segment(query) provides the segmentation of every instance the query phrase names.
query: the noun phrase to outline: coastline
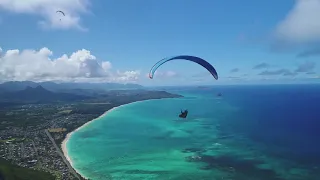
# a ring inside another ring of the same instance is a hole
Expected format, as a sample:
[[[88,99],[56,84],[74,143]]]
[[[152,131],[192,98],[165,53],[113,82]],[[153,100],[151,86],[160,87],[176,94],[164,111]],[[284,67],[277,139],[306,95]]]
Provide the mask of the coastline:
[[[79,172],[78,170],[73,167],[73,164],[71,159],[68,154],[67,147],[67,143],[70,138],[72,135],[72,134],[85,127],[94,121],[98,120],[102,117],[106,115],[106,114],[111,112],[111,111],[116,109],[122,106],[127,105],[127,104],[125,104],[115,107],[112,108],[108,110],[98,117],[94,119],[87,122],[73,131],[68,133],[66,136],[66,138],[62,141],[61,145],[61,149],[62,149],[64,155],[72,167],[81,177],[85,179],[89,179],[90,178],[86,177]],[[127,103],[129,104],[131,103]]]
[[[90,178],[86,177],[82,174],[76,169],[73,166],[72,160],[71,159],[68,154],[67,145],[68,140],[69,140],[72,135],[72,134],[85,127],[91,123],[97,120],[98,120],[102,119],[100,118],[106,115],[114,110],[115,110],[123,106],[130,105],[128,104],[133,104],[143,102],[154,100],[158,100],[167,99],[169,98],[162,98],[158,99],[153,99],[141,100],[124,104],[117,106],[114,107],[106,111],[101,115],[98,117],[87,122],[81,126],[77,128],[73,131],[68,133],[63,141],[62,140],[61,147],[62,151],[67,160],[75,171],[83,178],[85,179],[89,179]],[[170,97],[169,99],[171,99]]]

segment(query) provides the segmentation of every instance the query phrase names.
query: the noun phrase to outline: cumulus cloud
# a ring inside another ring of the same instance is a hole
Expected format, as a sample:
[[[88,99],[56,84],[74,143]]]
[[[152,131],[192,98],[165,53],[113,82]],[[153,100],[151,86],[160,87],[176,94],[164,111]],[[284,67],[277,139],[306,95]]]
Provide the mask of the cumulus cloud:
[[[311,79],[320,79],[320,76],[318,75],[309,77]]]
[[[287,76],[295,76],[299,74],[300,73],[313,74],[314,72],[315,66],[316,68],[316,63],[307,61],[309,62],[302,63],[304,64],[299,64],[297,68],[293,71],[292,71],[288,69],[281,69],[269,71],[269,70],[262,71],[262,72],[257,75],[272,76],[280,75]]]
[[[315,72],[311,71],[309,72],[307,72],[305,73],[310,75],[317,74]]]
[[[269,71],[267,70],[260,73],[258,74],[261,75],[280,75],[289,74],[292,72],[290,70],[286,69],[281,69],[277,70]]]
[[[255,69],[264,69],[270,67],[270,65],[266,63],[261,63],[256,65],[252,68]]]
[[[86,30],[80,23],[81,18],[80,15],[89,11],[90,0],[0,0],[0,8],[14,13],[34,15],[39,16],[43,18],[42,20],[38,22],[43,28],[68,29],[75,28],[81,30]],[[61,13],[57,13],[58,10],[65,12],[65,17]]]
[[[227,76],[229,77],[225,77],[229,80],[240,80],[245,79],[243,77],[235,76]]]
[[[120,72],[122,71],[117,71],[117,72],[116,76],[112,76],[111,80],[117,82],[121,81],[128,82],[128,81],[130,82],[134,82],[138,80],[140,75],[140,71],[128,71]]]
[[[295,76],[299,74],[296,72],[286,71],[288,72],[283,73],[283,76]]]
[[[320,15],[320,0],[297,0],[293,8],[287,15],[278,25],[276,28],[275,33],[277,39],[284,42],[297,44],[319,42],[320,40],[320,23],[319,19]]]
[[[315,56],[319,56],[320,54],[320,48],[316,48],[314,49],[310,49],[302,52],[297,55],[297,57],[302,58]]]
[[[169,70],[170,71],[156,71],[154,74],[155,77],[160,78],[169,78],[178,77],[179,75],[177,72]],[[145,76],[149,78],[149,74],[145,74],[147,75]]]
[[[69,56],[65,54],[55,59],[51,59],[50,56],[54,53],[45,47],[39,50],[23,50],[21,51],[17,49],[12,50],[8,50],[4,53],[0,47],[0,81],[22,81],[26,80],[37,81],[84,81],[93,82],[91,81],[100,82],[129,82],[137,80],[140,74],[140,71],[129,71],[121,72],[119,71],[115,72],[111,71],[112,67],[111,63],[107,61],[100,61],[86,49],[79,50],[73,53]]]
[[[316,65],[316,64],[315,62],[311,62],[309,61],[304,63],[299,65],[297,69],[296,68],[295,72],[311,72],[315,69]]]
[[[232,73],[239,72],[239,68],[235,68],[230,71]]]

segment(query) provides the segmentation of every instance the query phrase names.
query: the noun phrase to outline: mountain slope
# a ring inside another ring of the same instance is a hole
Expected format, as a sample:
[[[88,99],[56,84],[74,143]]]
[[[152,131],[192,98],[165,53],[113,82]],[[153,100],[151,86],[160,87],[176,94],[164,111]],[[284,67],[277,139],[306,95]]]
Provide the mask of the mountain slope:
[[[72,89],[81,89],[102,90],[123,89],[143,89],[144,87],[140,85],[136,84],[130,84],[110,83],[65,83],[45,82],[38,83],[30,81],[9,81],[11,82],[7,82],[0,84],[0,92],[20,91],[23,90],[29,86],[30,87],[34,87],[32,88],[39,86],[39,85],[51,91],[71,90]]]
[[[8,92],[0,94],[0,101],[3,102],[11,102],[32,103],[47,103],[51,102],[72,101],[77,101],[82,100],[90,98],[86,96],[76,95],[68,93],[55,93],[46,89],[41,86],[38,86],[34,88],[33,87],[27,86],[24,90],[13,92]]]

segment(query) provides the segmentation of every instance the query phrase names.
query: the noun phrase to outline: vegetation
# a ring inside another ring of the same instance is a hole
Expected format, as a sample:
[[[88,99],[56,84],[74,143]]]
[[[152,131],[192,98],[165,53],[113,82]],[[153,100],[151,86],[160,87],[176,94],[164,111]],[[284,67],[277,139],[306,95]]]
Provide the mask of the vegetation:
[[[79,101],[87,99],[90,99],[90,97],[82,95],[78,95],[69,93],[57,93],[50,91],[46,89],[41,86],[38,86],[34,88],[28,86],[26,89],[20,91],[12,92],[1,93],[0,96],[0,102],[6,103],[7,102],[14,103],[37,104],[42,103],[63,102]]]
[[[45,115],[51,114],[55,114],[58,110],[53,106],[42,105],[32,106],[33,105],[27,106],[23,106],[18,106],[4,108],[0,108],[0,129],[4,129],[9,126],[22,127],[24,127],[38,125],[45,122],[48,119],[44,119]]]
[[[143,89],[144,87],[140,85],[136,84],[130,84],[108,83],[64,83],[44,82],[38,83],[30,81],[11,81],[0,84],[0,92],[20,91],[26,89],[27,87],[31,87],[34,88],[40,85],[41,86],[50,91],[61,92],[74,93],[75,91],[78,92],[86,94],[90,91],[93,90],[93,94],[97,92],[97,90],[100,91],[104,92],[105,90],[124,89]]]
[[[57,85],[48,83],[40,85],[32,82],[13,82],[5,84],[0,84],[0,128],[1,136],[0,145],[2,145],[3,158],[10,160],[10,162],[0,158],[0,180],[35,180],[39,179],[47,180],[54,179],[53,176],[65,178],[73,175],[63,173],[68,170],[68,167],[55,162],[62,162],[62,159],[58,157],[54,150],[48,153],[46,150],[51,148],[52,144],[44,133],[43,129],[48,129],[52,135],[56,144],[61,144],[67,133],[72,131],[87,122],[101,115],[106,111],[117,106],[133,102],[151,99],[182,97],[182,96],[168,93],[164,91],[150,91],[138,89],[132,90],[108,90],[102,91],[102,85],[100,90],[76,89],[69,88],[63,92],[45,88],[42,86]],[[20,157],[19,152],[21,152],[21,145],[26,152],[32,154],[29,159],[35,160],[40,158],[40,164],[30,162]],[[32,168],[45,170],[45,172],[36,171]],[[6,141],[9,145],[14,144],[11,148],[7,148]],[[37,146],[37,152],[33,150],[33,146]],[[7,153],[5,150],[10,149],[11,153]],[[12,165],[13,162],[21,166]],[[24,144],[16,144],[23,142],[24,140]],[[60,167],[58,171],[56,165]],[[114,84],[108,84],[110,87]],[[127,85],[135,87],[135,85]],[[50,172],[54,174],[46,173]]]
[[[9,162],[3,159],[0,159],[0,179],[3,180],[54,180],[55,178],[50,173],[39,171],[34,170],[17,166],[12,164]]]
[[[0,139],[0,143],[12,142],[16,143],[25,142],[23,141],[28,141],[28,139],[24,138],[12,138],[8,139],[3,139],[5,140]]]

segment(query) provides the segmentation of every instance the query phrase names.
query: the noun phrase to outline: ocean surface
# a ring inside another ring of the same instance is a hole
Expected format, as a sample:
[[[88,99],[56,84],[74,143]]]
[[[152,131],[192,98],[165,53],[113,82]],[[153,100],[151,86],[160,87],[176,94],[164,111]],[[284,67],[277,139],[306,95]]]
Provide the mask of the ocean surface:
[[[174,88],[166,89],[167,91],[184,95],[185,98],[153,100],[129,104],[115,109],[72,134],[67,144],[68,152],[73,164],[74,168],[84,176],[94,180],[112,179],[117,180],[229,180],[319,180],[320,176],[320,85],[270,85],[248,86],[218,86],[200,89],[196,87]],[[189,114],[186,120],[178,118],[181,109],[189,109]],[[217,93],[222,93],[222,97],[218,97]]]

